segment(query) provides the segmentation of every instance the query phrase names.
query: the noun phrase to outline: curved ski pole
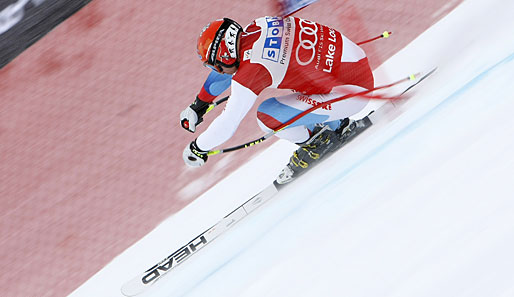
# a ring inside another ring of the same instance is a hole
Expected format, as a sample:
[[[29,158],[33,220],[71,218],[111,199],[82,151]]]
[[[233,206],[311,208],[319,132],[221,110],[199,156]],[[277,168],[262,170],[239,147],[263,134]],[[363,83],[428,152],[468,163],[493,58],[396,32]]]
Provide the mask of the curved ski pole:
[[[415,73],[417,74],[412,74],[407,77],[389,84],[384,85],[367,90],[355,93],[348,94],[322,103],[318,105],[312,107],[304,111],[290,119],[272,131],[263,136],[258,139],[236,146],[224,149],[210,151],[206,154],[209,156],[233,151],[253,146],[262,142],[274,135],[276,133],[285,129],[291,125],[299,119],[311,112],[315,110],[336,102],[355,97],[366,97],[372,99],[393,99],[378,95],[368,95],[371,93],[378,90],[386,89],[404,82],[411,80],[415,80],[422,73]]]
[[[315,110],[343,100],[355,97],[364,97],[372,99],[395,99],[393,98],[387,98],[383,96],[377,95],[368,95],[375,91],[384,89],[389,88],[409,80],[415,80],[422,73],[415,73],[417,74],[412,74],[407,77],[389,84],[384,85],[367,90],[355,93],[351,93],[337,98],[326,101],[310,108],[302,112],[281,125],[275,131],[277,132],[286,128],[293,123],[304,116],[311,112]]]

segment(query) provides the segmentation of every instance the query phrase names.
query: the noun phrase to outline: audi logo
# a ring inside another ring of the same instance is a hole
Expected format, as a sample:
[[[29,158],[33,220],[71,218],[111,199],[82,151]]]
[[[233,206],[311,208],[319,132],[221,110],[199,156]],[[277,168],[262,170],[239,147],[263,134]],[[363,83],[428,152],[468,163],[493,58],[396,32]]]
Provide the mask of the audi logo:
[[[299,39],[299,44],[296,49],[296,60],[299,65],[304,66],[308,65],[314,60],[316,53],[316,47],[318,40],[317,31],[318,33],[318,28],[315,22],[300,19],[299,26],[300,26]],[[311,51],[310,58],[305,61],[300,60],[299,54],[300,50]],[[305,39],[309,36],[313,36],[315,40]]]

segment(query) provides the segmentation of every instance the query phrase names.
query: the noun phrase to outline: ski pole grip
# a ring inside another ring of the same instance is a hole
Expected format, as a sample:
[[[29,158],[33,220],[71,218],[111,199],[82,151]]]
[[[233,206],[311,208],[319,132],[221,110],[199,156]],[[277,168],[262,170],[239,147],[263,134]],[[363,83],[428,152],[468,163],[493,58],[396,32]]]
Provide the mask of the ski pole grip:
[[[181,126],[185,129],[189,131],[189,121],[186,119],[182,119],[181,124]]]
[[[190,125],[189,120],[185,119],[182,119],[181,124],[182,127],[188,131],[194,133],[194,132],[189,129],[190,127]],[[196,124],[197,125],[199,125],[203,120],[203,118],[199,118]]]

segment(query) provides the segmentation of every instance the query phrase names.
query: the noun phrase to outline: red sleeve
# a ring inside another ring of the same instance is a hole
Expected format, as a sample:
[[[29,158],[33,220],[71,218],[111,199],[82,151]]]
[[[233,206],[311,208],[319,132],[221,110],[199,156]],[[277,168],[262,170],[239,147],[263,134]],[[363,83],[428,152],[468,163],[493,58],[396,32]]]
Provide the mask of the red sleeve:
[[[206,91],[204,86],[203,85],[200,91],[197,96],[200,100],[208,103],[212,103],[217,96],[215,96],[210,94]]]

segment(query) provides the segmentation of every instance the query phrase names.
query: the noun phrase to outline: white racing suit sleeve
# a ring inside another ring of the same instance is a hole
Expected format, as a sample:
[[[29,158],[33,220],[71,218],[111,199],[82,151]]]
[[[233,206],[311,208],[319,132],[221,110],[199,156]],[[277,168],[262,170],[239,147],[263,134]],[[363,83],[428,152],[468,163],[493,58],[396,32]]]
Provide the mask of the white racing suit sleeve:
[[[257,96],[254,92],[240,84],[236,81],[232,79],[231,86],[231,94],[224,110],[197,139],[196,141],[198,148],[204,151],[210,150],[222,144],[232,137],[241,122],[256,101]]]

